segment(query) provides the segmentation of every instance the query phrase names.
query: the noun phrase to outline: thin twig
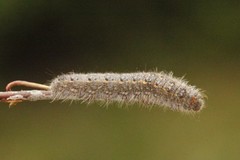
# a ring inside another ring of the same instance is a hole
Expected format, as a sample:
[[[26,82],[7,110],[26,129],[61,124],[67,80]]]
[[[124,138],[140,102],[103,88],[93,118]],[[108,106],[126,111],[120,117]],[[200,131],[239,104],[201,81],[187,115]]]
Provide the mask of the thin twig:
[[[0,102],[4,102],[9,103],[9,106],[15,105],[20,102],[25,101],[32,101],[45,100],[49,100],[53,99],[51,91],[49,86],[37,83],[24,81],[18,80],[19,81],[14,81],[9,83],[6,87],[6,92],[0,92]],[[15,91],[11,91],[12,88],[16,86],[23,86],[38,89],[42,89],[40,90],[29,90]]]

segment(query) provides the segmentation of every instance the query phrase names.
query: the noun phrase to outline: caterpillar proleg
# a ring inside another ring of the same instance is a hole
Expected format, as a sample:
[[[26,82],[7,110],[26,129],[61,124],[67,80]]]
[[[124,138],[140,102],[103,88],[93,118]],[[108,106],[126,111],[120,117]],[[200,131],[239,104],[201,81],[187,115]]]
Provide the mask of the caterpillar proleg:
[[[78,100],[90,102],[96,101],[111,102],[117,102],[129,104],[134,103],[142,104],[148,106],[150,105],[163,106],[172,110],[187,112],[197,112],[201,110],[204,106],[204,96],[200,89],[198,89],[194,86],[188,85],[187,81],[186,81],[181,78],[177,78],[173,77],[172,73],[156,72],[138,72],[134,73],[98,73],[78,74],[74,73],[64,74],[57,77],[51,81],[50,85],[50,89],[55,100]]]

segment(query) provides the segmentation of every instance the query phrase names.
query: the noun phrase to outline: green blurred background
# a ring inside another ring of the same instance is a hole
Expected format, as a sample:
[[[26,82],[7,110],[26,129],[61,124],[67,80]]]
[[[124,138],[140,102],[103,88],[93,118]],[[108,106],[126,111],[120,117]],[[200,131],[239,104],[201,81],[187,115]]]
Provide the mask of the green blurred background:
[[[215,1],[176,0],[144,1],[92,1],[80,0],[76,1],[38,0],[0,0],[0,87],[2,91],[8,82],[19,79],[43,83],[47,83],[57,75],[73,71],[78,72],[127,72],[159,70],[173,71],[176,76],[185,76],[190,83],[196,85],[204,90],[208,97],[207,106],[201,113],[194,116],[171,111],[156,107],[150,111],[136,106],[130,106],[126,109],[121,109],[116,105],[111,105],[106,109],[97,104],[88,105],[79,103],[44,102],[24,102],[9,110],[7,104],[0,103],[0,160],[45,160],[52,159],[63,160],[67,159],[74,160],[126,160],[130,159],[147,160],[170,160],[174,159],[195,160],[211,160],[240,159],[240,112],[240,73],[240,2],[223,0]]]

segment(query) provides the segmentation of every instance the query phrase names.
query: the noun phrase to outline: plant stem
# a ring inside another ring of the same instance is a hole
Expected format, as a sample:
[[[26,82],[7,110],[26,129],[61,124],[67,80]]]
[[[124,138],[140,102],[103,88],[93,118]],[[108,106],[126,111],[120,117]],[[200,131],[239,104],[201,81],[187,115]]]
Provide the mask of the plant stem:
[[[9,103],[10,106],[15,105],[20,102],[25,101],[30,101],[47,100],[51,100],[53,99],[51,91],[39,90],[26,90],[22,91],[12,91],[0,92],[0,102],[4,102]]]

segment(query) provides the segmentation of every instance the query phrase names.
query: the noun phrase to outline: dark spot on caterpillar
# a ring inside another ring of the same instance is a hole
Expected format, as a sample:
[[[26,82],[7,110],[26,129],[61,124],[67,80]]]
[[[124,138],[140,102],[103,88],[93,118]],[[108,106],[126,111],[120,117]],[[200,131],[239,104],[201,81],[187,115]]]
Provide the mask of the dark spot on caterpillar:
[[[58,81],[60,81],[64,80],[64,76],[63,78],[62,76],[58,78]]]
[[[136,82],[136,77],[133,77],[132,81],[133,79],[133,82]]]
[[[126,77],[122,75],[120,78],[121,83],[122,82],[127,81],[127,78]]]
[[[142,84],[146,84],[148,82],[147,79],[144,79],[144,83]]]
[[[146,80],[149,84],[150,83],[154,82],[156,80],[156,76],[154,74],[150,74],[152,75],[149,75],[148,79],[147,77]]]
[[[152,81],[150,77],[149,77],[145,79],[145,82],[151,83],[151,81]]]

